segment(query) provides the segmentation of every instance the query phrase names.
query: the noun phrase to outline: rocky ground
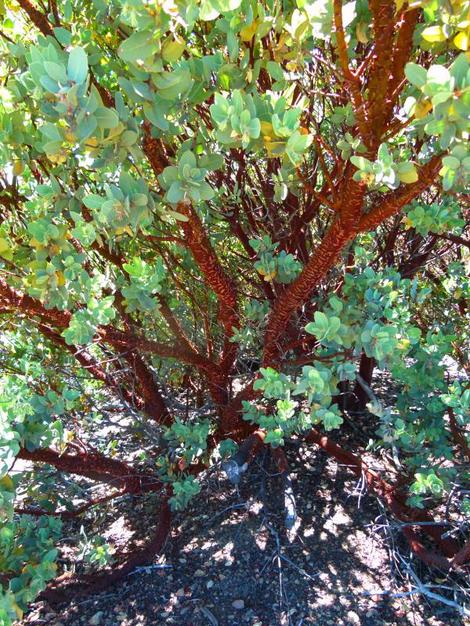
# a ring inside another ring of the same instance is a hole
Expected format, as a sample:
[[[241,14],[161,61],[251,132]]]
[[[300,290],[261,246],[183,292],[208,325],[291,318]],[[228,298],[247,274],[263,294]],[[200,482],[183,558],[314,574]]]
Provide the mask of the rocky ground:
[[[306,448],[294,442],[286,451],[290,462],[298,516],[297,526],[287,533],[284,522],[282,484],[267,453],[260,454],[245,475],[239,489],[232,486],[221,472],[211,474],[189,511],[178,516],[164,552],[153,567],[137,570],[120,583],[98,595],[71,599],[61,610],[53,610],[44,603],[38,603],[22,623],[53,626],[149,626],[169,624],[180,626],[347,626],[359,625],[368,626],[453,626],[464,624],[463,619],[451,608],[414,593],[411,577],[399,557],[408,553],[397,532],[385,532],[390,523],[376,499],[366,494],[360,484],[345,469],[313,447]],[[149,497],[141,500],[124,499],[94,521],[94,530],[103,534],[118,550],[130,541],[138,545],[150,534],[156,504]],[[413,560],[408,562],[421,579],[436,585],[444,581]]]

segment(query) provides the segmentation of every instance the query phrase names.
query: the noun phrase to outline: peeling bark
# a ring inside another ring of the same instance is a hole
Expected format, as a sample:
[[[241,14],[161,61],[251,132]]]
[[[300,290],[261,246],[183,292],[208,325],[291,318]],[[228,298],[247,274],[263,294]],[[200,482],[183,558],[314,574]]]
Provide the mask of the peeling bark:
[[[218,318],[225,331],[225,338],[219,366],[219,373],[213,372],[210,378],[211,393],[218,405],[225,405],[227,401],[227,376],[235,361],[238,345],[230,340],[239,323],[237,296],[235,285],[232,279],[228,277],[214,251],[206,231],[198,215],[190,203],[179,203],[178,210],[188,217],[188,221],[182,224],[185,240],[192,254],[194,259],[201,271],[206,284],[216,295],[219,302],[219,311]]]
[[[147,120],[143,124],[143,138],[142,147],[144,152],[147,157],[156,177],[160,175],[165,167],[169,166],[169,163],[164,151],[161,141],[151,135],[151,124]]]
[[[369,5],[373,18],[374,40],[375,51],[370,66],[370,74],[368,84],[369,134],[369,145],[376,149],[379,144],[386,125],[389,109],[386,105],[387,95],[393,58],[393,44],[395,32],[395,3],[388,0],[370,0]]]
[[[431,186],[438,174],[441,164],[441,156],[433,156],[429,162],[419,168],[418,173],[419,178],[417,182],[411,184],[403,185],[395,191],[387,195],[377,207],[361,218],[358,227],[358,232],[365,232],[373,230],[379,226],[384,220],[395,215],[421,193]]]
[[[21,448],[17,456],[22,459],[37,462],[47,463],[59,470],[96,480],[112,484],[117,487],[125,488],[128,493],[140,493],[142,489],[149,490],[149,485],[153,486],[150,490],[155,491],[161,488],[161,483],[151,476],[140,474],[125,462],[110,458],[96,452],[85,452],[73,455],[66,453],[61,454],[49,448],[38,449],[33,451]]]
[[[32,5],[32,3],[27,0],[16,0],[20,6],[27,14],[31,20],[41,33],[45,36],[50,36],[54,37],[54,33],[52,27],[48,21],[47,17]]]
[[[408,9],[401,15],[398,27],[398,34],[396,43],[393,49],[392,63],[389,77],[388,90],[386,100],[384,104],[384,119],[389,121],[393,108],[397,102],[399,94],[399,87],[405,77],[404,70],[406,63],[409,61],[413,43],[413,36],[418,20],[420,9]]]
[[[177,206],[179,211],[188,217],[188,221],[182,223],[183,230],[187,244],[192,253],[195,260],[202,272],[206,283],[215,293],[220,303],[219,318],[227,333],[231,334],[238,323],[237,299],[235,286],[231,279],[227,276],[218,259],[208,238],[207,233],[199,217],[191,205],[187,203],[182,203]]]
[[[344,204],[340,219],[336,219],[300,274],[288,287],[275,302],[266,331],[263,362],[264,366],[271,365],[280,351],[277,342],[285,329],[292,314],[302,305],[307,302],[313,290],[326,275],[338,259],[343,249],[355,236],[357,229],[355,223],[358,219],[365,192],[364,184],[350,181],[350,185],[346,185],[341,196]]]

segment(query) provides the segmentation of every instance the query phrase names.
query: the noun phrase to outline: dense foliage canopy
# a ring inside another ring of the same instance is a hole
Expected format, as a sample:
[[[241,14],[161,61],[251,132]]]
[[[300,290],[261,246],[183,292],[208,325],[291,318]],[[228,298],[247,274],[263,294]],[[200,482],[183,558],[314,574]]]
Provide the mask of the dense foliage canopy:
[[[0,345],[0,625],[10,625],[55,576],[62,519],[85,514],[101,502],[128,494],[154,493],[159,499],[160,523],[147,548],[121,566],[121,574],[158,552],[167,533],[172,510],[181,510],[200,490],[201,472],[224,459],[228,475],[236,483],[260,446],[271,446],[282,472],[288,472],[281,446],[291,437],[304,437],[366,476],[369,486],[401,520],[430,521],[433,510],[465,481],[465,463],[469,461],[468,413],[470,394],[465,374],[468,239],[465,234],[464,195],[469,180],[470,4],[467,0],[184,0],[16,0],[0,1]],[[341,439],[341,425],[367,409],[369,418],[379,425],[369,451],[385,455],[394,469],[387,482],[330,438]],[[432,566],[460,568],[470,554],[462,536],[444,540],[433,526],[423,526],[435,546],[426,548],[420,534],[408,526],[406,535],[414,552]],[[89,566],[107,564],[107,544],[93,537],[88,543]],[[377,367],[394,396],[379,401],[372,376]],[[107,486],[93,499],[85,487],[93,482]],[[468,502],[460,498],[458,515],[468,514]],[[127,457],[126,441],[136,445]]]

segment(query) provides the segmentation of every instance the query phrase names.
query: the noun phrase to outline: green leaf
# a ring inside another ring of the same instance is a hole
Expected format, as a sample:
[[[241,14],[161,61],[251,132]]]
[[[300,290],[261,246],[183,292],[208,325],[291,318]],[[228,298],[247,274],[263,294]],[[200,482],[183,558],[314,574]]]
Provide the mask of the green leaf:
[[[45,75],[40,77],[40,82],[43,87],[47,90],[54,94],[59,92],[60,88],[57,82],[58,81],[53,80],[50,76]]]
[[[343,418],[338,414],[331,411],[326,411],[322,417],[323,424],[326,431],[330,431],[335,429],[339,427],[343,422]]]
[[[92,194],[85,196],[83,199],[83,203],[87,208],[94,209],[100,209],[102,205],[105,201],[105,198],[96,194]]]
[[[367,159],[363,157],[357,156],[351,156],[350,159],[351,163],[356,166],[359,170],[366,172],[372,172],[372,162]]]
[[[240,7],[242,0],[212,0],[212,3],[218,8],[220,12],[229,12],[234,10]]]
[[[415,63],[407,63],[405,67],[405,73],[406,77],[410,83],[419,88],[423,87],[427,81],[427,73],[426,69]]]
[[[303,153],[307,147],[310,141],[310,137],[307,135],[302,135],[299,131],[295,131],[288,140],[286,147],[286,153],[290,161],[295,165],[297,165],[301,159]]]
[[[410,162],[403,162],[396,165],[397,174],[401,182],[408,184],[414,183],[419,179],[417,170],[414,164]]]
[[[72,35],[70,31],[62,27],[56,27],[52,30],[54,30],[54,34],[58,41],[64,46],[69,46],[71,43],[72,39]]]
[[[183,53],[185,49],[186,45],[185,41],[180,38],[172,37],[165,40],[165,41],[162,47],[162,56],[165,61],[169,63],[176,62],[180,58]]]
[[[180,182],[176,181],[171,184],[169,189],[166,194],[166,199],[171,203],[175,204],[183,200],[184,196],[184,191],[181,186]]]
[[[41,132],[49,139],[53,141],[62,141],[63,137],[58,127],[50,122],[46,122],[41,128]]]
[[[204,21],[211,21],[215,19],[219,16],[220,12],[212,0],[201,0],[200,10],[199,15],[200,19]]]
[[[270,75],[273,79],[277,81],[281,81],[285,79],[284,73],[282,68],[279,63],[273,61],[269,61],[266,63],[266,67]]]
[[[55,81],[60,83],[65,84],[67,80],[67,75],[64,67],[58,63],[45,61],[44,66],[49,76]]]
[[[316,311],[314,315],[314,322],[311,322],[306,325],[305,330],[309,333],[315,335],[320,342],[327,334],[329,325],[327,316],[322,311]]]
[[[133,63],[140,61],[144,61],[154,54],[156,46],[152,33],[147,31],[136,31],[118,47],[118,54],[122,60]]]
[[[147,102],[145,102],[143,106],[144,114],[147,119],[155,126],[163,131],[167,131],[170,127],[169,123],[166,119],[162,111],[162,107],[160,106],[153,105]]]
[[[180,158],[178,164],[178,169],[181,174],[188,171],[188,167],[190,171],[191,170],[196,167],[197,164],[195,155],[190,151],[185,151]]]
[[[460,160],[455,157],[450,155],[446,155],[442,160],[442,162],[444,166],[453,170],[457,170],[460,166]]]
[[[268,431],[265,438],[265,444],[269,444],[273,447],[277,447],[283,444],[283,432],[281,428],[277,428],[274,430]]]
[[[453,87],[453,80],[449,71],[445,66],[434,64],[436,65],[431,65],[427,72],[427,84],[431,83],[437,86],[448,87]]]
[[[389,166],[393,163],[393,159],[392,155],[391,155],[388,147],[387,144],[383,143],[379,146],[378,153],[378,160],[382,162],[385,166]]]
[[[82,83],[86,80],[88,73],[88,58],[84,49],[80,47],[72,49],[69,55],[67,70],[67,75],[70,80],[78,84]]]
[[[119,118],[115,110],[113,109],[102,107],[98,107],[95,112],[94,115],[97,121],[98,127],[105,129],[112,129],[117,127],[119,123]]]

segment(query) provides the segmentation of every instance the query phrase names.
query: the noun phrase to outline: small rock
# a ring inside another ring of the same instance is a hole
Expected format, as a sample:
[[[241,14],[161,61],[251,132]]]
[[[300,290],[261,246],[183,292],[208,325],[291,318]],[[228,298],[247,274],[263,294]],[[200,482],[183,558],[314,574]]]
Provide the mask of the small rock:
[[[34,611],[29,614],[29,621],[32,622],[38,619],[40,619],[41,613],[40,609],[36,611]]]
[[[92,626],[97,626],[101,623],[104,613],[103,611],[99,611],[96,613],[90,618],[88,623]]]
[[[195,571],[194,574],[195,577],[201,577],[205,576],[205,572],[203,570],[199,569]]]
[[[232,602],[232,607],[239,610],[243,609],[245,605],[244,601],[241,599],[239,599]]]
[[[214,581],[210,580],[208,582],[207,580],[206,587],[209,589],[213,587],[214,585]]]
[[[359,615],[355,612],[351,610],[349,612],[348,610],[347,617],[348,619],[350,624],[358,625],[360,622],[361,621]]]

